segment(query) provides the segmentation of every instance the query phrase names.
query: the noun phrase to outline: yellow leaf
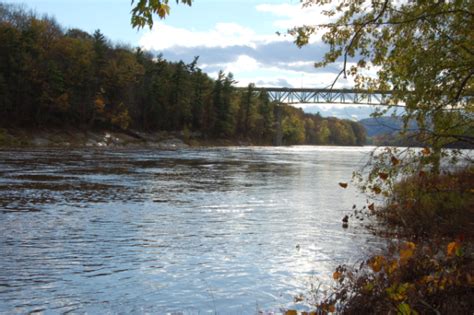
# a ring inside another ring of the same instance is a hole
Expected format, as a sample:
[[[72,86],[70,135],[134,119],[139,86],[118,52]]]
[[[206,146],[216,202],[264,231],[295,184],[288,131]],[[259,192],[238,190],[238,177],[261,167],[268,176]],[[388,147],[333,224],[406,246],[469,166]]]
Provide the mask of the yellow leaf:
[[[386,261],[384,256],[375,256],[369,263],[369,265],[372,269],[375,272],[379,272],[385,264]]]
[[[341,182],[340,181],[339,186],[343,188],[347,188],[348,186],[348,184],[346,183]]]
[[[285,313],[285,315],[298,315],[296,310],[287,310]]]

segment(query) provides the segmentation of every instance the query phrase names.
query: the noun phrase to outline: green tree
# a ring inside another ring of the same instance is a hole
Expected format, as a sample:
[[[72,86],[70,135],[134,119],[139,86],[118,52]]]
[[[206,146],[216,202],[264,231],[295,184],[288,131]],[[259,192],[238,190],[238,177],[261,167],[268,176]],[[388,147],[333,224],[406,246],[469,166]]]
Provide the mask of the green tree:
[[[287,145],[292,145],[303,144],[305,140],[305,130],[304,119],[302,110],[294,108],[290,106],[285,106],[283,109],[282,130],[283,136],[283,143]]]
[[[213,104],[215,111],[216,122],[214,128],[214,135],[218,137],[228,137],[234,135],[236,124],[237,105],[235,99],[235,95],[233,85],[235,82],[232,73],[227,74],[227,76],[221,71],[220,71],[214,85],[213,94]]]
[[[350,126],[352,129],[353,133],[355,137],[355,145],[361,146],[365,144],[366,140],[367,133],[365,128],[359,123],[352,121],[347,121],[347,122]]]
[[[331,132],[330,132],[328,120],[324,119],[323,121],[322,119],[318,125],[317,138],[317,143],[320,144],[329,144],[329,139],[331,136]]]
[[[265,92],[260,92],[258,99],[258,119],[256,123],[256,131],[255,133],[256,137],[262,141],[262,143],[272,143],[275,135],[275,126],[274,103],[270,102],[268,94]]]
[[[341,120],[333,118],[329,118],[328,121],[328,125],[330,132],[329,140],[331,144],[344,145],[348,146],[356,144],[356,138],[350,123],[350,121],[345,120]]]
[[[241,93],[238,115],[238,131],[242,136],[247,137],[254,131],[255,125],[258,118],[257,105],[257,98],[254,92],[255,84],[249,84],[244,92]]]
[[[212,90],[212,80],[204,73],[199,68],[193,67],[191,70],[192,89],[193,91],[191,103],[192,103],[192,115],[193,119],[192,124],[192,129],[197,130],[202,130],[205,126],[205,110],[206,104],[211,102]],[[197,58],[194,60],[197,61]]]

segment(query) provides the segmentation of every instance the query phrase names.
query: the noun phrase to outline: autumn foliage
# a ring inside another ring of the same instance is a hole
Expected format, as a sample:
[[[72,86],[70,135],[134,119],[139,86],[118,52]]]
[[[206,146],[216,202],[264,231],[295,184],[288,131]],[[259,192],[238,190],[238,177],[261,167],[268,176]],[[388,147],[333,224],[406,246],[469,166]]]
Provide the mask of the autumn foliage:
[[[308,114],[297,108],[271,102],[267,94],[257,92],[253,83],[245,88],[237,88],[232,73],[219,72],[216,79],[211,78],[198,67],[198,56],[188,63],[167,61],[161,56],[135,48],[113,44],[98,30],[91,34],[78,29],[64,29],[53,18],[41,17],[12,5],[0,4],[0,128],[79,128],[83,129],[100,128],[179,132],[183,130],[200,135],[205,139],[235,139],[257,144],[272,144],[277,133],[277,124],[281,127],[281,144],[307,144],[363,145],[365,141],[365,129],[357,122],[332,118],[324,118],[317,114]],[[155,10],[147,7],[146,1],[136,1],[133,15],[139,25]],[[166,9],[168,1],[157,1],[156,6]]]

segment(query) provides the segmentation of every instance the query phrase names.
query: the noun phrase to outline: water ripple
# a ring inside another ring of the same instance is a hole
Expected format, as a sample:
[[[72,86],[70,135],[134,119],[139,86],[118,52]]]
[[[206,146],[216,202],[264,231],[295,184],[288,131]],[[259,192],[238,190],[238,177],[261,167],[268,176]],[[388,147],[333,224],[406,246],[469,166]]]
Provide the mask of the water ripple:
[[[354,202],[365,202],[354,190],[337,190],[337,184],[367,159],[368,149],[360,148],[222,148],[173,151],[137,150],[34,150],[0,151],[0,313],[169,313],[190,314],[212,312],[231,314],[253,313],[258,309],[275,310],[292,304],[294,295],[305,291],[311,276],[318,276],[324,281],[338,263],[356,260],[379,243],[358,229],[341,230],[340,220],[344,213],[348,213]]]

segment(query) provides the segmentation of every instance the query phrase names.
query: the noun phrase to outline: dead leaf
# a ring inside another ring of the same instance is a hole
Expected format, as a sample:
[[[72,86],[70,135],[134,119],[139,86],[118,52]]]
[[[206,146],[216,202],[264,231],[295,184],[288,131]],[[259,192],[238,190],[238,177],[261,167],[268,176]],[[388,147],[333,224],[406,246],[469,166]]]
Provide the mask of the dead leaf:
[[[399,164],[400,163],[400,159],[399,161],[395,156],[392,156],[391,159],[392,165],[395,166]]]
[[[296,303],[304,301],[304,297],[301,293],[300,295],[294,297],[294,302]]]
[[[340,182],[339,185],[340,187],[344,188],[344,189],[348,187],[348,184],[346,183]]]

